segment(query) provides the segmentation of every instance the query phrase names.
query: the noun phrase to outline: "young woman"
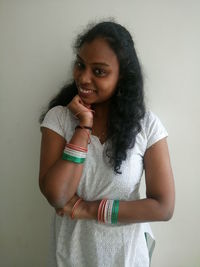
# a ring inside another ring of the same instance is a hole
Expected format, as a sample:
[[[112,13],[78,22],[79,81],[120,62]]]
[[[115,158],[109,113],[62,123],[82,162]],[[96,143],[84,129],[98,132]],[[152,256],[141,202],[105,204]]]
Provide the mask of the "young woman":
[[[174,183],[166,139],[168,135],[162,123],[154,113],[145,109],[143,90],[143,78],[131,35],[124,27],[114,22],[107,21],[96,24],[77,38],[75,46],[76,56],[73,73],[73,81],[64,87],[54,99],[50,102],[47,110],[40,118],[42,136],[40,162],[39,184],[41,191],[55,210],[53,225],[49,266],[68,267],[110,267],[149,267],[152,252],[154,247],[154,238],[148,222],[169,220],[172,216],[174,208]],[[146,199],[140,199],[139,190],[143,170],[145,170],[146,192]]]

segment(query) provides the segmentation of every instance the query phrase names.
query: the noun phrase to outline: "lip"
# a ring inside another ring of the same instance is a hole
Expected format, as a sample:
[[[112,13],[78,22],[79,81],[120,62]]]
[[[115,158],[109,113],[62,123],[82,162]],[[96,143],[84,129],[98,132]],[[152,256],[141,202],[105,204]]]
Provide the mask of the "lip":
[[[80,85],[78,87],[79,90],[81,88],[85,90],[89,90],[96,91],[94,89],[84,86]]]
[[[96,90],[93,90],[93,89],[82,86],[79,86],[78,89],[79,95],[83,97],[87,97],[93,94]],[[80,90],[81,89],[90,91],[92,92],[87,92],[87,93]]]

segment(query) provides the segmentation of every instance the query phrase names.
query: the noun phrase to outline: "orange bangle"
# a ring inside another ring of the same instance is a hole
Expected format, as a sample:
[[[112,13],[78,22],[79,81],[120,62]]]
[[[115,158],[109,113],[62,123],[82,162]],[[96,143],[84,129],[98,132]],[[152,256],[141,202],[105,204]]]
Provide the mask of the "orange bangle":
[[[89,109],[85,111],[81,111],[75,114],[74,116],[78,119],[80,119],[76,116],[79,114],[83,112],[90,112],[88,111],[95,113],[95,111],[90,109]]]
[[[75,203],[72,209],[71,217],[72,221],[74,218],[74,214],[75,210],[79,204],[83,199],[81,198],[79,198]]]

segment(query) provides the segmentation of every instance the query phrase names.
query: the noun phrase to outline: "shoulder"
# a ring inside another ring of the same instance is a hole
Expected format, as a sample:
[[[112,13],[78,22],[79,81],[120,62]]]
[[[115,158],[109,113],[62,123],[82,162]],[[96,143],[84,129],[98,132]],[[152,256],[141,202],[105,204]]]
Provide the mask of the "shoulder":
[[[66,106],[58,105],[48,110],[48,112],[46,113],[44,118],[41,124],[40,123],[40,128],[43,127],[49,128],[50,129],[56,132],[62,136],[64,137],[65,136],[66,138],[66,130],[67,126],[69,128],[71,124],[70,125],[69,110]]]
[[[153,127],[157,126],[158,128],[163,126],[163,125],[160,118],[159,117],[159,116],[152,111],[151,110],[147,110],[145,113],[144,117],[141,121],[141,125],[142,129],[146,131],[149,130],[150,130],[151,127]]]
[[[52,114],[61,115],[65,115],[66,112],[67,114],[67,107],[66,106],[58,105],[56,106],[55,106],[52,108],[48,110],[47,114]]]
[[[144,117],[141,121],[141,123],[143,127],[147,127],[151,122],[159,118],[158,117],[152,110],[147,110],[145,113]]]
[[[69,114],[69,108],[68,110],[67,106],[58,105],[56,106],[55,106],[48,110],[45,115],[44,119],[42,123],[42,125],[44,121],[48,120],[61,121],[66,119]]]
[[[157,114],[150,110],[147,110],[144,117],[141,121],[142,132],[144,133],[147,143],[147,147],[145,148],[148,148],[156,142],[163,138],[168,136],[168,133],[160,118],[159,118]]]

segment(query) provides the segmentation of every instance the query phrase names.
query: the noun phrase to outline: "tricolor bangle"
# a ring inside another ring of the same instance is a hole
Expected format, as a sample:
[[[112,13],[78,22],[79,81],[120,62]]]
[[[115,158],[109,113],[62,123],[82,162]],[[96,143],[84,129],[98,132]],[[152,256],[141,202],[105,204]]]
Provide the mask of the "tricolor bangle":
[[[108,204],[107,215],[107,223],[111,224],[112,210],[114,200],[109,200]]]
[[[102,200],[99,205],[98,212],[98,219],[99,223],[116,224],[118,219],[119,205],[119,200],[114,200],[102,199]]]
[[[83,147],[78,146],[74,144],[69,144],[71,143],[67,144],[66,145],[62,155],[62,159],[65,160],[70,161],[76,163],[84,163],[87,153],[87,149]]]
[[[79,164],[84,163],[85,159],[86,158],[81,158],[69,155],[63,152],[62,157],[63,161],[64,160],[70,161],[76,163],[81,163]]]
[[[86,154],[87,156],[86,152],[82,152],[72,149],[71,149],[67,147],[65,147],[64,152],[64,153],[68,154],[72,156],[78,156],[76,157],[86,158]]]
[[[114,224],[118,223],[117,222],[118,217],[119,205],[119,200],[114,200],[112,211],[111,223]]]

